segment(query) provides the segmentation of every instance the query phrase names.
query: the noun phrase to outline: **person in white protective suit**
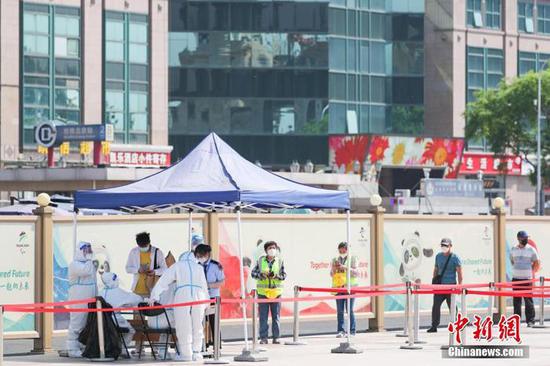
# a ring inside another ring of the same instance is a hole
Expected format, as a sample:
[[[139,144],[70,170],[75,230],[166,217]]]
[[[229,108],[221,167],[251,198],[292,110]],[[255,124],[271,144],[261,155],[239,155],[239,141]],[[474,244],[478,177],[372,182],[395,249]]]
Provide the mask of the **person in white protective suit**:
[[[99,296],[103,297],[108,304],[115,308],[128,307],[135,307],[142,301],[142,297],[134,293],[124,290],[119,287],[119,281],[118,277],[115,273],[105,272],[101,277],[104,287],[100,292]],[[133,338],[135,331],[126,319],[119,312],[115,312],[115,317],[120,328],[126,328],[130,331],[124,334],[124,340],[127,346],[130,344]]]
[[[192,252],[186,252],[180,256],[179,261],[165,271],[153,289],[151,294],[150,303],[157,302],[160,300],[160,295],[168,289],[171,284],[175,282],[176,286],[174,294],[174,303],[180,303],[205,300],[209,300],[208,288],[203,268],[197,261]],[[175,307],[174,310],[176,333],[178,340],[179,355],[176,355],[174,359],[178,361],[198,361],[202,360],[201,350],[204,336],[202,322],[204,318],[204,314],[207,304],[181,307]]]
[[[147,318],[148,327],[155,329],[160,329],[175,328],[174,308],[166,308],[166,315],[162,314],[157,316],[152,316]],[[174,295],[176,288],[176,282],[172,282],[165,291],[160,294],[159,303],[165,305],[174,304]],[[169,252],[165,259],[167,267],[168,268],[172,267],[176,262],[174,256]],[[163,358],[167,350],[162,345],[157,348],[157,353]],[[163,344],[167,341],[168,335],[163,333],[159,337],[159,343]]]
[[[80,242],[73,261],[70,263],[68,271],[69,287],[68,301],[93,298],[97,295],[97,281],[96,277],[97,265],[92,261],[93,255],[91,244],[87,242]],[[82,357],[82,350],[85,346],[78,341],[79,334],[85,326],[88,314],[87,312],[71,312],[66,345],[69,357]],[[71,308],[87,308],[87,304],[79,304],[77,305],[72,305]]]

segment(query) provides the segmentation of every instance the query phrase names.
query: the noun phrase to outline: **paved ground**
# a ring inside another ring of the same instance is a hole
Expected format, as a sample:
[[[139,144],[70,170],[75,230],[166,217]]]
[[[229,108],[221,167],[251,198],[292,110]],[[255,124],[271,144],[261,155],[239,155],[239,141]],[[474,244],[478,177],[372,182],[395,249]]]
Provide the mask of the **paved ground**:
[[[457,365],[464,363],[471,365],[514,365],[545,366],[550,364],[550,329],[532,329],[521,326],[522,344],[530,346],[530,358],[521,360],[515,359],[442,359],[442,352],[439,347],[448,342],[448,333],[442,329],[436,334],[428,334],[421,330],[421,338],[428,343],[422,345],[423,350],[403,350],[398,347],[404,344],[404,339],[395,336],[396,332],[370,333],[361,333],[353,338],[353,342],[365,352],[361,354],[353,355],[331,354],[330,349],[338,345],[339,341],[332,335],[325,335],[302,337],[308,344],[303,346],[266,345],[267,352],[259,354],[269,357],[268,365],[287,366],[302,365],[331,366],[343,362],[396,365],[400,364],[409,366],[446,365]],[[60,358],[55,354],[30,356],[11,356],[4,359],[4,366],[25,366],[51,364],[90,364],[87,360],[76,361],[65,358]],[[243,346],[243,342],[225,342],[222,351],[223,359],[235,363],[232,358],[239,353]],[[133,365],[148,365],[159,364],[150,359],[139,361],[129,360],[117,362],[122,364]],[[172,361],[165,361],[166,365],[177,364]],[[469,327],[467,332],[472,332],[473,328]],[[494,328],[494,333],[498,334],[498,329]],[[472,340],[471,333],[467,337]],[[493,344],[501,344],[497,341]]]
[[[302,321],[300,327],[300,331],[302,335],[312,335],[331,334],[335,332],[336,328],[336,319],[328,321]],[[29,353],[33,347],[33,342],[29,340],[7,340],[4,349],[5,355],[16,355]],[[222,339],[225,341],[233,341],[242,339],[243,336],[242,325],[222,325]],[[393,317],[385,317],[386,329],[393,330],[401,329],[404,322],[403,318]],[[292,321],[286,321],[281,324],[281,336],[292,336]],[[367,319],[357,319],[357,328],[359,332],[367,330],[368,324]],[[63,349],[64,345],[64,337],[54,337],[54,349]],[[421,326],[428,328],[431,317],[427,315],[421,317]],[[448,317],[443,312],[442,317],[442,324],[447,321]]]

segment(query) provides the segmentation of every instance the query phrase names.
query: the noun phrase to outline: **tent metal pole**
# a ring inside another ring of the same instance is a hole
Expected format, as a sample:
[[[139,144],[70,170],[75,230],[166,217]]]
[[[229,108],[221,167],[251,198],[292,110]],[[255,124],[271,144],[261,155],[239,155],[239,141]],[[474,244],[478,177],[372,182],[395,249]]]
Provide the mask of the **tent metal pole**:
[[[241,298],[243,301],[246,296],[245,284],[244,279],[243,256],[242,236],[242,232],[241,213],[240,207],[236,207],[237,215],[237,231],[239,251],[240,278]],[[248,351],[249,349],[248,330],[246,308],[246,303],[243,302],[241,305],[242,306],[243,320],[243,325],[245,344],[245,350]]]
[[[244,277],[243,256],[242,233],[241,210],[241,202],[237,202],[235,209],[237,216],[237,236],[239,251],[240,284],[241,292],[241,300],[244,300],[241,304],[242,308],[243,322],[243,326],[245,346],[240,355],[234,356],[234,361],[239,362],[262,362],[268,361],[268,357],[259,356],[250,349],[249,346],[247,316],[246,311],[247,307],[244,301],[246,298],[246,293]],[[252,306],[257,306],[257,304],[253,302]]]
[[[351,293],[351,268],[352,256],[351,249],[352,249],[350,237],[351,235],[351,224],[350,211],[346,209],[346,242],[348,247],[347,264],[347,294],[350,295]],[[352,300],[351,298],[347,300],[347,321],[348,319],[347,326],[347,340],[350,345],[351,341],[351,304]]]
[[[192,249],[192,209],[189,209],[188,212],[188,250],[191,251]]]
[[[73,258],[75,257],[77,250],[77,212],[78,211],[74,210],[73,215],[73,254]]]
[[[340,346],[331,350],[331,353],[352,354],[362,353],[363,351],[359,348],[352,345],[351,340],[351,298],[347,300],[347,338],[346,342],[340,344]],[[351,248],[351,216],[350,211],[348,208],[346,211],[346,232],[347,254],[347,294],[350,295],[351,293],[351,263],[352,259]]]

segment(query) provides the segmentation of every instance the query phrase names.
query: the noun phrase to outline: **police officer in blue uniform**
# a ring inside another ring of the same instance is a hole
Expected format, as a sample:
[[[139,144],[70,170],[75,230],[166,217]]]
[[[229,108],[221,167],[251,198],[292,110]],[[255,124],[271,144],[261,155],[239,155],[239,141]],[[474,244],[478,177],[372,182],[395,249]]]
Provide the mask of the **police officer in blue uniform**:
[[[212,300],[220,296],[220,288],[224,285],[225,277],[222,265],[217,261],[211,259],[211,249],[210,245],[204,244],[200,244],[195,249],[194,254],[198,261],[203,267],[208,286],[209,295]],[[207,316],[212,336],[211,340],[205,346],[213,345],[213,339],[215,332],[214,327],[215,315],[213,314]]]

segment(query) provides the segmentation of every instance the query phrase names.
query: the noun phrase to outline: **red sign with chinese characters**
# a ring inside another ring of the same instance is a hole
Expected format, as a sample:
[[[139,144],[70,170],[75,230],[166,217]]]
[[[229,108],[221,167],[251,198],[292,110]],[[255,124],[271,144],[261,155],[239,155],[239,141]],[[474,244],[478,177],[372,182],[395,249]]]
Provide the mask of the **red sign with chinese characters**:
[[[520,326],[520,319],[518,315],[512,315],[507,318],[503,315],[501,315],[498,325],[498,338],[502,341],[515,340],[517,343],[521,343]],[[475,320],[472,324],[474,325],[473,338],[478,341],[485,340],[489,342],[493,340],[492,328],[493,324],[492,316],[486,316],[484,320],[479,315],[474,315]],[[462,341],[461,337],[461,333],[470,322],[468,318],[463,316],[459,311],[455,321],[448,324],[448,329],[450,333],[454,334],[456,343],[460,345]]]
[[[512,175],[521,175],[522,169],[522,160],[520,156],[507,155],[503,158],[496,157],[492,154],[484,153],[480,153],[464,152],[460,169],[460,174],[475,174],[481,171],[486,175],[499,175],[503,174]],[[504,170],[499,169],[502,163],[504,163]]]
[[[171,156],[172,146],[136,145],[120,145],[112,144],[110,148],[110,152],[104,156],[104,163],[111,166],[130,167],[169,167],[171,164]]]

